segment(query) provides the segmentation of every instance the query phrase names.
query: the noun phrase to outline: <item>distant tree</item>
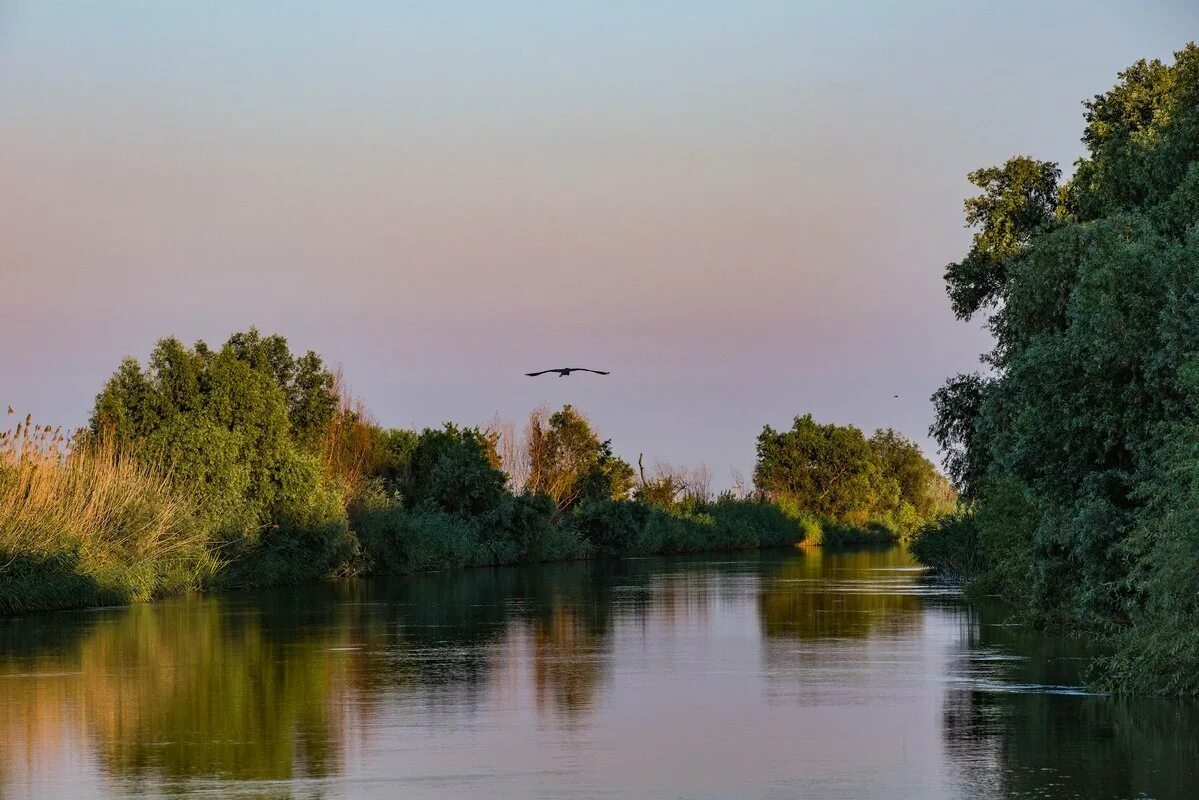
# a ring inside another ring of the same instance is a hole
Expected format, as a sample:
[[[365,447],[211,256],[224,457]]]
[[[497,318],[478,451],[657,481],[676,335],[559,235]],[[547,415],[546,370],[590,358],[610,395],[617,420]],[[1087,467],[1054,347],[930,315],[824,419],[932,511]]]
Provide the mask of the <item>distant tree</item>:
[[[667,508],[680,504],[687,505],[703,504],[711,500],[711,471],[703,464],[695,468],[677,466],[669,462],[655,461],[651,477],[643,478],[635,492],[636,498],[655,506]]]
[[[869,441],[857,427],[818,423],[809,415],[796,417],[790,430],[779,432],[766,425],[758,438],[754,485],[769,498],[791,500],[806,510],[838,520],[865,522],[880,505],[880,499],[888,490]]]
[[[525,491],[549,495],[560,514],[585,499],[616,499],[627,497],[633,486],[634,473],[631,465],[613,454],[609,442],[600,440],[585,417],[571,406],[567,405],[547,417],[541,410],[533,413],[526,435],[528,465]]]
[[[910,534],[921,524],[949,512],[955,505],[955,494],[948,482],[922,453],[915,443],[891,429],[878,429],[869,441],[879,470],[886,480],[893,481],[897,490],[894,507],[877,509],[880,517],[888,518],[905,534]]]

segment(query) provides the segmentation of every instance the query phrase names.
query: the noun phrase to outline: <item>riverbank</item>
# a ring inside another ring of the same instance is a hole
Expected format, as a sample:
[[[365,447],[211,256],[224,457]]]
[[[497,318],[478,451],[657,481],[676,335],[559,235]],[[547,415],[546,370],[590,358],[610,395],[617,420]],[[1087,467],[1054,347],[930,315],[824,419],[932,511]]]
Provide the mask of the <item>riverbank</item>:
[[[380,426],[317,354],[293,354],[284,338],[251,330],[233,334],[220,349],[162,338],[145,364],[127,357],[98,394],[88,426],[72,434],[9,414],[10,429],[0,432],[0,613],[131,603],[190,591],[300,583],[340,576],[434,571],[462,567],[785,546],[893,542],[952,507],[957,496],[915,444],[889,428],[867,437],[860,429],[797,416],[787,431],[762,427],[751,490],[737,474],[732,489],[716,495],[708,467],[681,467],[660,460],[634,469],[575,407],[534,409],[521,432],[510,422],[469,428],[451,423],[418,431]]]
[[[472,516],[432,508],[406,509],[398,504],[360,512],[345,524],[304,531],[264,530],[251,542],[222,539],[198,509],[188,508],[182,495],[129,458],[112,452],[73,459],[58,478],[45,466],[13,474],[0,470],[0,507],[12,510],[0,521],[0,615],[11,616],[40,611],[133,604],[191,592],[302,583],[340,577],[394,575],[480,567],[688,553],[745,551],[760,549],[894,543],[900,535],[880,525],[858,528],[788,511],[768,501],[728,499],[667,510],[637,501],[601,501],[580,507],[569,517],[552,523],[550,506],[542,498],[514,497],[498,511]]]

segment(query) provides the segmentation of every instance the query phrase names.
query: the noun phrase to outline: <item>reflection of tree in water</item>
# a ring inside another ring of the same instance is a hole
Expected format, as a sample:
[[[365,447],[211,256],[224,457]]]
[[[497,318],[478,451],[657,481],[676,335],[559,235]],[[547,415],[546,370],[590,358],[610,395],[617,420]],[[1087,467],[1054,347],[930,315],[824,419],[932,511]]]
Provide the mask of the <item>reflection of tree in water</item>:
[[[330,657],[326,649],[347,642],[329,627],[300,628],[294,621],[296,607],[267,605],[250,614],[229,614],[215,597],[192,609],[177,603],[165,609],[135,608],[116,624],[100,627],[82,643],[83,674],[96,677],[84,683],[90,725],[99,735],[104,759],[114,773],[124,775],[158,774],[173,778],[212,774],[241,779],[268,779],[327,776],[340,770],[348,677],[346,657]]]
[[[429,710],[472,708],[479,703],[508,623],[507,604],[517,586],[512,570],[480,569],[453,573],[441,573],[386,580],[358,581],[347,585],[347,595],[342,600],[355,612],[355,640],[363,646],[367,667],[357,688],[366,692],[397,691],[407,696],[417,693]]]
[[[608,668],[611,645],[613,572],[606,563],[588,562],[519,570],[521,590],[514,612],[524,621],[531,647],[530,655],[536,704],[539,713],[553,712],[577,723],[593,705]]]
[[[1112,798],[1136,797],[1177,798],[1193,797],[1199,776],[1199,704],[1175,699],[1121,698],[1067,694],[1060,688],[1079,685],[1089,649],[1084,641],[1047,635],[1024,627],[1007,624],[1009,613],[997,605],[945,604],[938,610],[956,616],[963,630],[962,646],[949,668],[957,680],[949,686],[944,703],[943,732],[947,753],[958,768],[962,784],[990,796],[1015,797]]]
[[[60,731],[75,727],[81,738],[87,737],[109,775],[128,779],[156,778],[181,779],[216,776],[245,780],[323,777],[338,772],[343,758],[345,711],[351,667],[345,658],[330,658],[327,649],[345,642],[333,625],[296,626],[293,607],[276,603],[233,609],[223,598],[202,598],[129,608],[73,627],[74,642],[60,641],[53,650],[41,650],[35,637],[26,637],[23,662],[39,676],[12,683],[18,694],[5,694],[8,716],[33,721],[50,714]],[[35,750],[43,730],[25,729],[24,746]]]
[[[686,620],[706,624],[713,603],[719,598],[733,595],[744,582],[724,579],[730,570],[722,560],[698,558],[684,560],[640,559],[553,565],[522,571],[522,590],[519,596],[518,613],[527,623],[533,646],[532,659],[538,709],[558,712],[577,722],[592,707],[608,673],[612,648],[612,632],[616,623],[643,627],[655,622],[669,628]]]
[[[538,713],[572,724],[585,720],[610,679],[615,627],[635,636],[639,628],[651,638],[678,626],[707,627],[718,604],[758,607],[767,638],[782,642],[809,636],[865,637],[915,610],[915,600],[886,590],[887,575],[864,578],[862,572],[887,563],[878,553],[847,555],[786,553],[757,556],[590,562],[523,568],[484,569],[189,599],[82,615],[57,615],[51,623],[0,626],[1,674],[40,672],[36,680],[6,683],[1,728],[0,763],[20,763],[22,742],[50,742],[66,733],[95,753],[106,774],[160,790],[195,780],[279,780],[336,775],[343,770],[355,731],[369,732],[381,713],[414,713],[433,720],[473,714],[500,682],[526,673]],[[831,580],[835,602],[816,596],[829,590],[810,581]],[[513,664],[527,665],[528,672],[510,670]]]
[[[533,673],[538,711],[555,710],[573,718],[592,707],[601,678],[601,672],[605,664],[606,632],[589,629],[587,611],[566,603],[560,603],[548,618],[537,617],[531,621]]]
[[[758,595],[759,618],[766,637],[810,639],[861,638],[877,633],[896,632],[919,623],[921,607],[919,597],[912,590],[916,580],[915,573],[893,570],[907,563],[892,549],[875,549],[840,552],[811,548],[764,571]]]

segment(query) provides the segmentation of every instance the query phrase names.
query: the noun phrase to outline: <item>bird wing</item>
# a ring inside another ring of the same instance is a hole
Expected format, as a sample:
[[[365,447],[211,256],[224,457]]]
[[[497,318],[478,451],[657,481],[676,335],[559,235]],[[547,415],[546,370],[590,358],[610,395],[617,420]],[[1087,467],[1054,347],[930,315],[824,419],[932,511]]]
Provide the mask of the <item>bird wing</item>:
[[[582,371],[586,371],[597,374],[602,375],[607,375],[611,373],[604,371],[597,370],[586,368],[572,368],[573,370]]]
[[[554,369],[541,370],[543,371],[526,373],[526,375],[530,377],[534,377],[542,375],[550,372],[554,372],[559,371]]]

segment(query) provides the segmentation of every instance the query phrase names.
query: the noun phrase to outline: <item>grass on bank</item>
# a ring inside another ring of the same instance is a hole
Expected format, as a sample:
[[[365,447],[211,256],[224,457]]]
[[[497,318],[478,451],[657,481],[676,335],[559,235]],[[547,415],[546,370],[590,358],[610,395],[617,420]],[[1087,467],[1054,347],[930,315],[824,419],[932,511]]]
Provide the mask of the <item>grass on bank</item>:
[[[0,613],[135,602],[198,587],[220,566],[193,505],[172,483],[165,472],[112,445],[72,442],[58,429],[34,425],[30,417],[0,436]]]

